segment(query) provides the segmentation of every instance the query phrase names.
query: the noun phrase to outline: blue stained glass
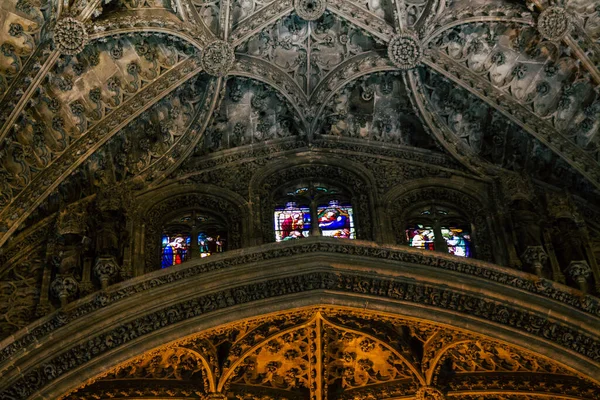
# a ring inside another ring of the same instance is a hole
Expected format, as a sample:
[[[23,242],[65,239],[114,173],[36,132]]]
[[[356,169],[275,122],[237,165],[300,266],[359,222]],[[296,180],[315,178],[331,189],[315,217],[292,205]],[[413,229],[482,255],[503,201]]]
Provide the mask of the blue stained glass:
[[[274,226],[277,243],[278,242],[302,238],[309,236],[311,226],[310,225],[311,221],[309,208],[304,206],[298,207],[296,203],[292,202],[287,203],[285,208],[281,207],[276,209],[274,215]]]
[[[188,258],[188,251],[190,243],[190,237],[185,235],[172,235],[174,236],[163,235],[162,240],[162,249],[161,268],[164,268],[180,264]]]
[[[340,205],[338,201],[334,200],[330,201],[328,206],[319,206],[317,211],[319,227],[323,236],[339,238],[355,239],[356,235],[355,231],[353,213],[353,208],[349,205]]]

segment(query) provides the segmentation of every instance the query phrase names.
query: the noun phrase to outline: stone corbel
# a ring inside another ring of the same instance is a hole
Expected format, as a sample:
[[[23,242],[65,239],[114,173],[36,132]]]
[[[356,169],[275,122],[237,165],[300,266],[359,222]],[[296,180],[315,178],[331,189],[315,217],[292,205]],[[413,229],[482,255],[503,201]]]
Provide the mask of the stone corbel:
[[[566,274],[578,284],[579,288],[583,293],[587,293],[588,281],[592,274],[592,270],[586,260],[579,260],[577,261],[572,261],[569,266],[565,271]]]
[[[531,266],[531,267],[534,272],[538,277],[542,277],[543,268],[548,259],[548,256],[543,247],[544,246],[528,246],[525,251],[521,256],[522,261],[526,264]]]

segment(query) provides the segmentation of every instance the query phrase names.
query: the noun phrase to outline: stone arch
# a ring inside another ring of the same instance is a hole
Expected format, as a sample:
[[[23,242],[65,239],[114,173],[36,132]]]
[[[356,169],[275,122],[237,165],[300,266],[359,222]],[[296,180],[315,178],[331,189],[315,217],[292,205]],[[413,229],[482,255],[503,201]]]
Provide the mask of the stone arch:
[[[475,188],[470,188],[465,183],[460,184],[460,189],[446,182],[431,180],[426,182],[421,180],[407,185],[397,187],[390,190],[384,197],[383,203],[386,210],[391,217],[387,220],[390,225],[387,230],[391,233],[390,237],[396,244],[406,244],[404,231],[407,224],[408,214],[417,207],[428,202],[443,205],[457,209],[458,205],[462,206],[462,211],[474,228],[473,239],[475,250],[475,257],[487,261],[493,261],[491,235],[491,229],[486,208],[482,205],[487,203],[477,193]]]
[[[261,253],[234,251],[219,260],[198,260],[165,270],[157,271],[73,304],[42,322],[55,321],[51,336],[40,331],[41,326],[31,326],[4,343],[0,361],[0,369],[5,375],[2,395],[24,398],[57,398],[114,366],[153,349],[223,325],[284,312],[299,311],[307,307],[339,307],[355,313],[395,316],[467,331],[538,354],[561,364],[563,368],[598,384],[600,352],[600,343],[593,337],[597,316],[542,296],[513,287],[510,282],[526,279],[528,275],[505,268],[488,266],[480,262],[465,259],[460,270],[471,272],[486,266],[495,278],[477,278],[461,272],[451,272],[435,266],[433,260],[448,264],[452,260],[446,255],[421,256],[414,249],[387,248],[387,263],[381,260],[381,249],[370,249],[367,245],[343,243],[332,239],[325,242],[308,238],[305,243],[287,243],[263,246]],[[14,341],[36,333],[38,342],[32,342],[27,351],[14,351]],[[321,249],[318,257],[305,257],[312,246]],[[568,323],[567,314],[579,322]],[[553,317],[547,315],[548,307],[553,308]]]
[[[247,226],[247,203],[239,196],[224,189],[215,187],[211,185],[181,185],[175,188],[168,184],[155,191],[147,192],[139,198],[138,209],[135,226],[141,228],[141,232],[144,239],[135,245],[137,254],[143,254],[143,264],[146,272],[156,269],[160,250],[158,237],[163,224],[171,217],[178,213],[194,208],[220,218],[226,223],[229,232],[228,237],[230,249],[242,248]]]
[[[374,211],[375,200],[373,196],[376,191],[369,189],[376,187],[374,178],[371,173],[361,166],[347,160],[330,157],[326,161],[317,156],[301,156],[296,158],[270,164],[255,173],[249,185],[250,194],[253,204],[258,206],[253,211],[256,227],[260,227],[261,232],[255,234],[260,237],[263,243],[273,242],[273,212],[275,205],[274,192],[279,188],[289,183],[311,179],[316,179],[341,186],[347,191],[351,198],[351,202],[355,210],[355,221],[358,239],[373,240],[375,233],[374,228],[377,224]]]

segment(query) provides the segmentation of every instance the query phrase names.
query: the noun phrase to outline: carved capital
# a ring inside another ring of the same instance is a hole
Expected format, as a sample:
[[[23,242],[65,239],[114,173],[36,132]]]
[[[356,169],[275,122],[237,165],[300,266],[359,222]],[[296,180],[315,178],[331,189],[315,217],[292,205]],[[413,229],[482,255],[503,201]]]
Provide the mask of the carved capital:
[[[93,269],[94,273],[101,283],[103,290],[109,284],[110,280],[114,278],[118,274],[119,270],[119,266],[114,257],[109,256],[107,257],[101,257],[97,258],[96,262]]]
[[[416,400],[445,400],[445,397],[441,391],[431,386],[424,386],[419,388],[416,394]]]
[[[68,299],[72,298],[78,293],[79,289],[79,285],[77,281],[73,276],[67,275],[58,275],[51,284],[50,288],[52,293],[61,301],[61,307],[67,304]]]
[[[404,33],[393,36],[388,45],[388,57],[397,68],[404,70],[409,70],[414,68],[419,65],[422,55],[422,50],[419,38],[416,34]]]
[[[294,5],[296,14],[301,18],[307,21],[313,21],[318,19],[322,16],[326,9],[327,5],[327,0],[295,0]]]
[[[544,246],[528,246],[525,251],[521,256],[522,261],[527,264],[530,265],[536,274],[536,275],[541,276],[542,269],[548,258],[548,256],[543,247]]]
[[[65,17],[57,21],[54,32],[54,42],[57,50],[66,55],[74,55],[80,53],[84,48],[88,41],[88,34],[85,25],[80,21],[72,17]]]
[[[550,40],[560,40],[570,32],[571,25],[569,16],[564,8],[558,7],[550,7],[546,9],[538,16],[537,27],[541,35]]]
[[[565,272],[568,276],[577,282],[583,282],[588,280],[592,273],[591,267],[589,265],[586,260],[581,260],[577,261],[572,261],[569,265]]]
[[[205,71],[207,73],[214,76],[221,77],[227,75],[231,69],[235,60],[235,56],[233,48],[229,43],[221,40],[216,40],[207,45],[204,49],[201,59],[201,64]]]

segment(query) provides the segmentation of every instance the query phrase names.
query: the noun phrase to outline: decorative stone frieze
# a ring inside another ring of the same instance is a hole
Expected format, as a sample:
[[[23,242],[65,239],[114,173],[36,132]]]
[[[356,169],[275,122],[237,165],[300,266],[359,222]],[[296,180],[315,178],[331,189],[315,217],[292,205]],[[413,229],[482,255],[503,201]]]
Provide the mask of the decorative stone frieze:
[[[80,53],[84,48],[88,41],[88,35],[84,23],[72,17],[65,17],[58,20],[55,27],[54,34],[54,42],[56,47],[62,54],[69,55],[74,55]]]
[[[415,68],[420,62],[422,55],[422,50],[418,36],[416,34],[408,33],[404,33],[393,36],[388,45],[388,57],[397,68],[404,70],[409,70]]]
[[[560,7],[550,7],[546,9],[539,15],[537,23],[538,31],[546,38],[550,40],[560,40],[568,34],[570,30],[570,18],[566,10]]]
[[[234,50],[230,44],[221,40],[216,40],[207,45],[202,52],[201,64],[205,71],[207,73],[214,76],[221,77],[227,75],[229,71],[232,67],[235,60]]]
[[[307,21],[313,21],[318,19],[322,16],[326,9],[327,5],[327,0],[295,0],[294,5],[296,14],[301,18]]]

